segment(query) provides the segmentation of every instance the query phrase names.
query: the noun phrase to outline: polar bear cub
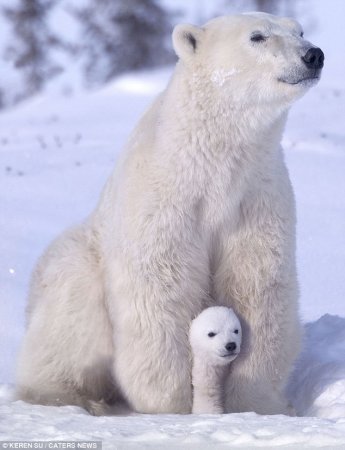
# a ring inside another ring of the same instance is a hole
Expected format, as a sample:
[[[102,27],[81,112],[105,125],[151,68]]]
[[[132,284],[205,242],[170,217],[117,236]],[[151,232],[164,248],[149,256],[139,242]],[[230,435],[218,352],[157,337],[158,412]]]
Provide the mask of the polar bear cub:
[[[192,321],[189,335],[193,356],[192,382],[194,390],[193,393],[193,402],[192,413],[224,413],[224,406],[223,404],[225,379],[228,372],[227,367],[238,355],[240,351],[242,336],[241,324],[237,316],[231,308],[220,306],[206,308]]]

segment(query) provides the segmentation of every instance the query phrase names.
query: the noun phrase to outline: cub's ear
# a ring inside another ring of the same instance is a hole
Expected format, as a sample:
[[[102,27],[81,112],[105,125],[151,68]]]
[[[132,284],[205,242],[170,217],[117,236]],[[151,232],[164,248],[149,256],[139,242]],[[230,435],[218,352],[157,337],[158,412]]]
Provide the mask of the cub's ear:
[[[174,49],[178,57],[183,60],[188,59],[194,55],[197,51],[202,39],[204,31],[202,28],[195,26],[187,24],[180,24],[175,26],[172,36],[173,44]]]

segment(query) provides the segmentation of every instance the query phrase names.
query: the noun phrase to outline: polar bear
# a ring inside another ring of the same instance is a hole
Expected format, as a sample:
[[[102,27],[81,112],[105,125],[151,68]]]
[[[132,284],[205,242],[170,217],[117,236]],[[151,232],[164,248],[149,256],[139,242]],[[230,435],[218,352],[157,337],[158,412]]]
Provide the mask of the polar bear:
[[[207,413],[220,414],[224,412],[224,385],[226,377],[229,372],[228,367],[231,362],[237,357],[240,351],[242,330],[239,320],[234,312],[231,308],[219,306],[215,306],[204,309],[192,322],[189,333],[189,338],[193,357],[192,372],[193,398],[192,413],[199,414]]]
[[[50,246],[39,262],[33,276],[28,307],[28,327],[19,359],[17,389],[19,398],[35,403],[80,405],[92,412],[100,410],[95,404],[110,404],[124,398],[134,411],[146,413],[190,413],[192,404],[191,361],[188,333],[190,321],[207,306],[222,305],[230,306],[241,320],[243,335],[242,352],[233,364],[225,389],[225,411],[230,412],[253,411],[264,414],[289,413],[289,407],[283,393],[287,378],[300,347],[301,328],[298,313],[298,292],[295,263],[295,211],[294,198],[280,143],[289,107],[320,78],[324,57],[322,51],[303,38],[301,26],[294,20],[260,13],[215,18],[203,26],[177,25],[173,32],[173,45],[179,59],[168,86],[147,111],[130,137],[122,159],[104,189],[97,207],[85,223],[67,231]]]

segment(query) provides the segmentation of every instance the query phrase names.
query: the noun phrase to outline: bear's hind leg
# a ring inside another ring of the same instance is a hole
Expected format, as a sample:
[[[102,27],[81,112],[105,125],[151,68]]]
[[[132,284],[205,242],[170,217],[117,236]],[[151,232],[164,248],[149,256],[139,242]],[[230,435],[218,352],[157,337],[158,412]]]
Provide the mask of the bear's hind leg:
[[[19,359],[17,374],[17,396],[21,399],[33,403],[57,405],[77,405],[85,408],[92,412],[95,408],[94,402],[111,403],[118,393],[112,375],[113,354],[112,331],[104,301],[103,277],[93,231],[85,227],[69,231],[53,243],[41,259],[33,276],[28,309],[28,327]]]

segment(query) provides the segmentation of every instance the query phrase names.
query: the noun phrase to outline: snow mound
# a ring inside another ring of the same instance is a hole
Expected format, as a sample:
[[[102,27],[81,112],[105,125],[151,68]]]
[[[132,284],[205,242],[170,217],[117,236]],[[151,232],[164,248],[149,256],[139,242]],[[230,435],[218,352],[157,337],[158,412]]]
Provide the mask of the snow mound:
[[[296,409],[298,415],[319,417],[332,419],[345,418],[345,319],[340,317],[326,314],[315,322],[306,324],[305,329],[304,348],[298,361],[288,389],[289,396]]]

